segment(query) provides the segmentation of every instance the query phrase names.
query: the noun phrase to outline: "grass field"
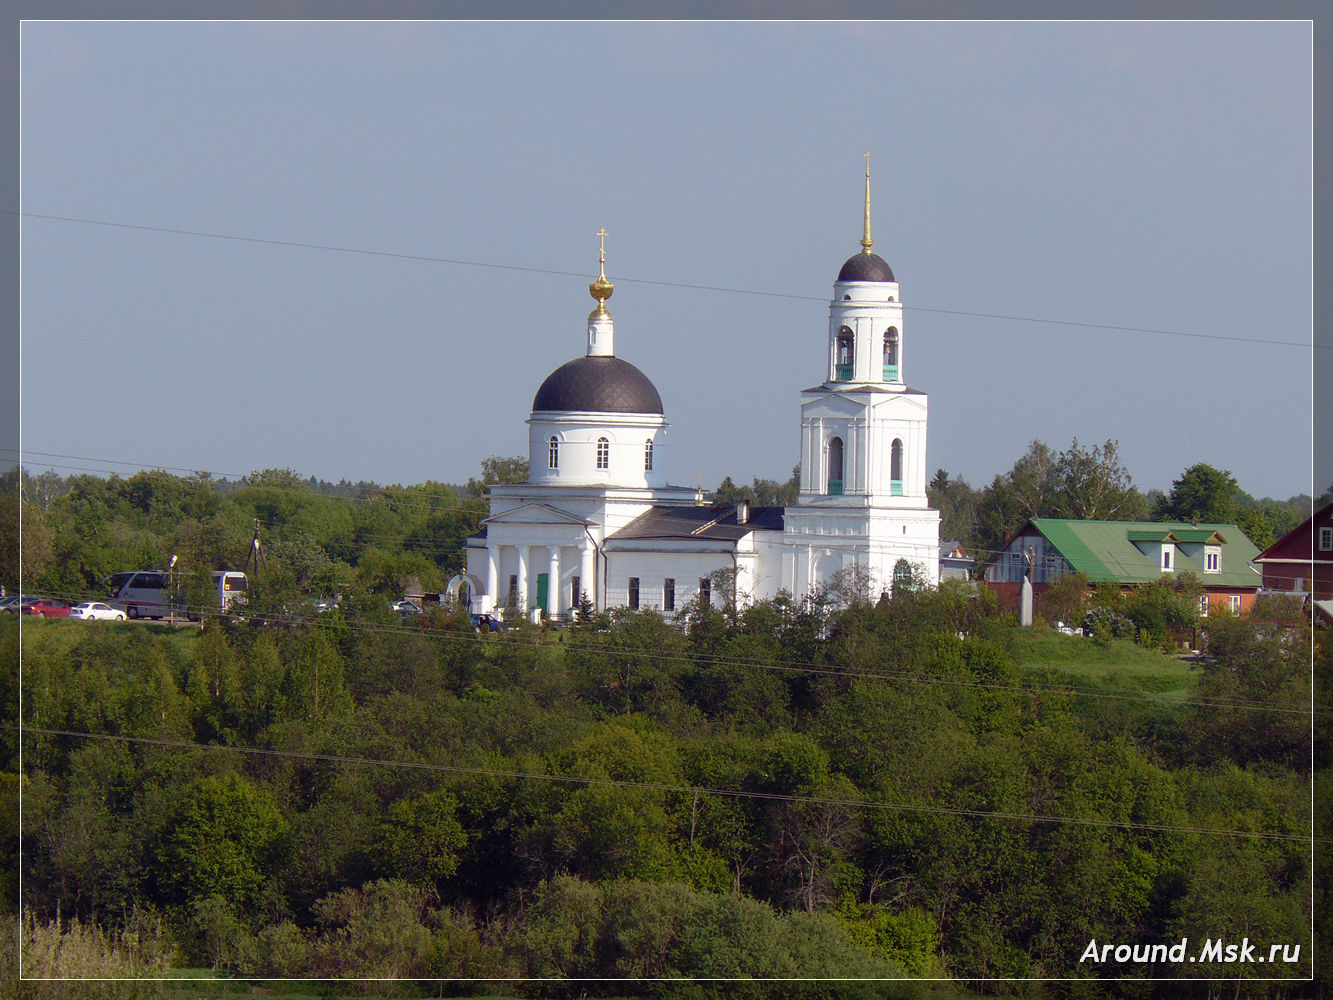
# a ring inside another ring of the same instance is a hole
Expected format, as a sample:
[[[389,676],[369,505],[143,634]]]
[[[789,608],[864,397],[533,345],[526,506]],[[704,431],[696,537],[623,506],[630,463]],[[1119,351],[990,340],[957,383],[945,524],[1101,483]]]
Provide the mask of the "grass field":
[[[1185,700],[1193,688],[1199,670],[1193,663],[1126,640],[1110,640],[1104,644],[1089,638],[1065,635],[1049,628],[1038,626],[1030,629],[1015,629],[1007,639],[1007,645],[1024,673],[1044,675],[1041,679],[1050,683],[1052,670],[1073,687],[1104,693],[1139,694],[1170,703]]]

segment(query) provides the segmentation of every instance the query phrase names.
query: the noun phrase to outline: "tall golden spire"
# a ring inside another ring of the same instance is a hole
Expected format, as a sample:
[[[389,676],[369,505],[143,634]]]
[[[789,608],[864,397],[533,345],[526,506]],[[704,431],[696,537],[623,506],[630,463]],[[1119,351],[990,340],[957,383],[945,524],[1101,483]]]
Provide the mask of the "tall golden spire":
[[[605,301],[611,297],[614,286],[605,276],[605,238],[608,234],[603,227],[599,227],[599,231],[595,234],[599,239],[599,278],[588,286],[591,296],[598,301],[597,312],[604,312]]]
[[[866,162],[865,189],[864,225],[862,243],[863,253],[870,254],[873,243],[871,236],[871,209],[870,186],[870,151],[865,152]]]

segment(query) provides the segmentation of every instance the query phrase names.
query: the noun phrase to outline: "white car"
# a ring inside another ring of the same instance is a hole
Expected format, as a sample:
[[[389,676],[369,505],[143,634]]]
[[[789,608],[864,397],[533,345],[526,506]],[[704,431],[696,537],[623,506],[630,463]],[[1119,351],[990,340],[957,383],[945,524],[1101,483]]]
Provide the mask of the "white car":
[[[69,617],[86,620],[102,620],[123,621],[127,618],[125,612],[111,607],[105,603],[95,602],[84,602],[71,608]]]

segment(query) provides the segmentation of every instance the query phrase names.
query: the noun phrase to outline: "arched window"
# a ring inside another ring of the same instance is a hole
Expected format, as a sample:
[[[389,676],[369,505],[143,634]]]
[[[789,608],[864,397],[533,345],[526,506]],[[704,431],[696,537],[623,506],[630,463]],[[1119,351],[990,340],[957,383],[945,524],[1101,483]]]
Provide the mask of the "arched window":
[[[644,454],[644,471],[652,471],[653,467],[653,442],[651,438],[646,440]]]
[[[609,468],[609,440],[605,437],[600,437],[597,442],[597,462],[596,467],[600,470]]]
[[[841,438],[835,436],[829,440],[827,448],[827,495],[843,495],[843,442]]]
[[[903,445],[901,439],[894,439],[891,448],[891,495],[898,496],[903,496]]]
[[[853,378],[854,364],[854,337],[850,328],[843,326],[839,330],[836,340],[835,378],[839,381],[849,381]]]
[[[548,468],[553,470],[559,468],[559,443],[557,437],[553,436],[549,439],[548,448]]]
[[[899,336],[896,327],[889,327],[884,334],[883,345],[883,378],[887,381],[897,381],[899,377],[899,360],[898,356],[899,344]]]

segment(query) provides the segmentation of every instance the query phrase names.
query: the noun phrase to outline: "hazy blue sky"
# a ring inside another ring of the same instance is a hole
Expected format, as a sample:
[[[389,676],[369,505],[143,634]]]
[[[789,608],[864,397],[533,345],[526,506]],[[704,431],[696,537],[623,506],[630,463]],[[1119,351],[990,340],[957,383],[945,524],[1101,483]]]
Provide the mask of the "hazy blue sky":
[[[928,463],[980,485],[1009,468],[1034,437],[1057,447],[1115,439],[1137,485],[1162,488],[1198,460],[1232,470],[1247,491],[1284,497],[1311,488],[1311,349],[1311,301],[1311,29],[1308,23],[25,23],[21,29],[22,445],[30,468],[161,466],[233,474],[278,465],[327,479],[465,480],[488,454],[524,454],[531,397],[547,372],[583,352],[599,226],[605,226],[617,351],[656,382],[671,424],[667,468],[675,483],[786,476],[798,458],[799,390],[823,380],[829,295],[840,263],[859,248],[864,150],[873,151],[874,243],[902,283],[905,378],[932,398]],[[960,315],[985,313],[1177,331],[1188,337]],[[247,237],[267,243],[152,232],[138,226]],[[124,224],[109,226],[43,219],[38,214]],[[277,244],[318,244],[384,256]],[[750,294],[649,283],[717,286]]]

